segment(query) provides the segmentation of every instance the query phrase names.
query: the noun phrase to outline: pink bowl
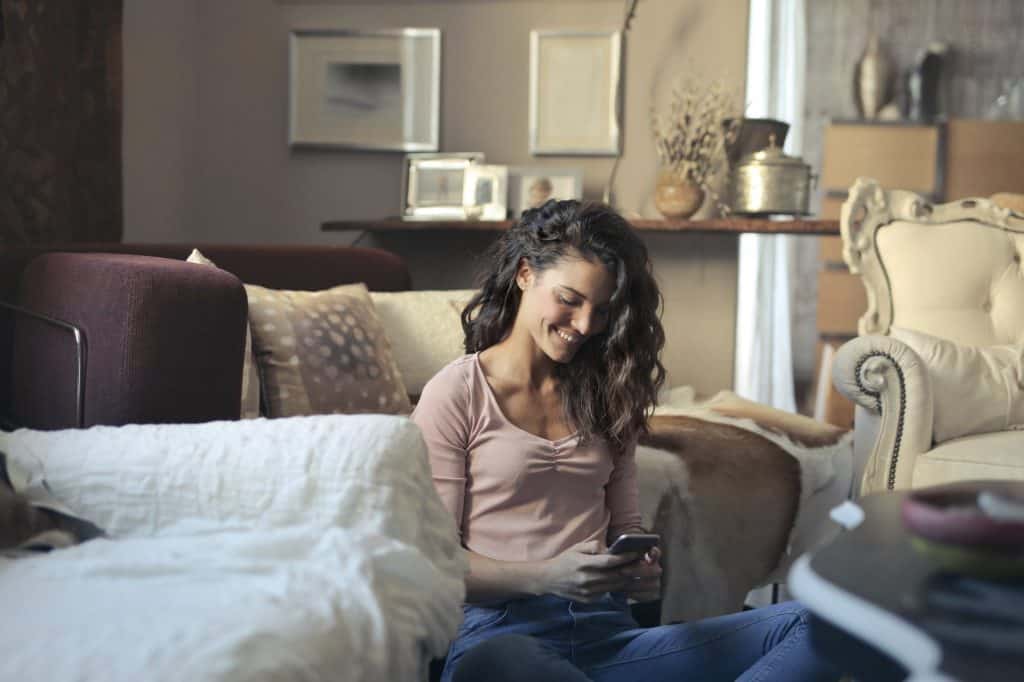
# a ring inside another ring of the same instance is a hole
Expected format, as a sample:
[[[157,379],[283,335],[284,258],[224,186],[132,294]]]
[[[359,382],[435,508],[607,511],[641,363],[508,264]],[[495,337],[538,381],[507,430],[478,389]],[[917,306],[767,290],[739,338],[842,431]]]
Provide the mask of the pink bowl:
[[[982,546],[1010,553],[1024,553],[1024,522],[1018,521],[993,519],[977,506],[978,489],[956,489],[952,490],[926,490],[910,492],[902,501],[901,514],[904,525],[910,533],[936,542],[975,547]]]

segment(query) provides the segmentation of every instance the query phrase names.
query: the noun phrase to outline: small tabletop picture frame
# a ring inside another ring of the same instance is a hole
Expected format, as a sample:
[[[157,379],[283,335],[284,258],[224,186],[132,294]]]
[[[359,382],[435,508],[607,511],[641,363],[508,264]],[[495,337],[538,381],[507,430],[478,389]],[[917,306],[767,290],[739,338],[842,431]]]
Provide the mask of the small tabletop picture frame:
[[[511,219],[518,219],[525,210],[538,207],[550,199],[566,200],[571,199],[582,200],[584,184],[584,173],[582,167],[510,166],[508,170],[508,207]]]
[[[471,218],[467,212],[466,201],[470,193],[475,193],[475,172],[473,168],[483,163],[484,155],[478,152],[467,153],[411,154],[405,156],[402,189],[402,205],[401,216],[403,220],[417,221],[444,220],[465,220]]]
[[[620,152],[620,133],[619,122],[621,33],[617,31],[575,31],[533,30],[530,35],[530,78],[529,148],[532,155],[618,156]]]
[[[294,147],[322,147],[385,151],[436,151],[439,147],[441,31],[435,28],[401,28],[372,31],[336,30],[295,30],[290,33],[289,82],[289,144]]]

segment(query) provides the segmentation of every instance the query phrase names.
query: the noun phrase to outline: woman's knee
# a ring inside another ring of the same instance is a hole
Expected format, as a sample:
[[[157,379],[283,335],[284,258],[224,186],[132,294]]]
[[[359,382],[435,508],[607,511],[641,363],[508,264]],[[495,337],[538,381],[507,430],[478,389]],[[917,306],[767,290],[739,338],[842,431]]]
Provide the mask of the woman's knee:
[[[810,613],[802,604],[796,601],[789,601],[766,607],[774,612],[774,639],[776,643],[795,635],[806,633],[809,627]]]
[[[586,680],[581,671],[536,639],[528,636],[511,634],[496,636],[469,649],[458,661],[452,676],[452,682],[472,682],[482,680],[492,680],[496,682],[554,682]]]

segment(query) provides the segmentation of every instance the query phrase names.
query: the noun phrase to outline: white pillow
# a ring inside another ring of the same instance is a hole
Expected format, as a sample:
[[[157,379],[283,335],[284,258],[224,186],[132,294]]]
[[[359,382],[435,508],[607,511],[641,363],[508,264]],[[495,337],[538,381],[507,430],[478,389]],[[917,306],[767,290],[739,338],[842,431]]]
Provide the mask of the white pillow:
[[[370,292],[371,298],[390,342],[393,355],[410,396],[418,396],[427,382],[444,366],[465,354],[464,339],[460,317],[462,309],[476,290],[427,290],[429,291]]]
[[[928,369],[934,400],[934,438],[937,443],[970,434],[992,432],[1024,427],[1024,346],[1018,344],[982,347],[962,345],[910,329],[891,327],[889,335],[911,347],[921,358]]]
[[[260,418],[260,390],[258,369],[253,355],[251,330],[247,320],[243,354],[243,368],[240,401],[240,418],[245,419]],[[193,249],[186,262],[217,267],[216,264],[203,255],[198,249]]]

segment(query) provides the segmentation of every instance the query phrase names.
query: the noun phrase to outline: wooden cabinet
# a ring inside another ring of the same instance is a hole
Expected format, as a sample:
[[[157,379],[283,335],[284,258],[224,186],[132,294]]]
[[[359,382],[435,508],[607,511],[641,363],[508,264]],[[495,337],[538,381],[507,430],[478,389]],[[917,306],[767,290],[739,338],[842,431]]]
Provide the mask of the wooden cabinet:
[[[986,197],[999,192],[1024,193],[1024,174],[1021,169],[1024,159],[1024,121],[995,121],[960,119],[952,119],[947,125],[944,202],[966,197]]]
[[[837,219],[848,189],[860,176],[875,178],[886,188],[912,190],[939,202],[968,197],[986,197],[998,192],[1024,192],[1024,174],[1020,171],[1024,158],[1024,121],[994,121],[954,119],[932,125],[852,121],[834,121],[826,127],[820,184],[823,194],[820,218]],[[859,277],[849,272],[842,258],[841,237],[821,237],[819,252],[817,322],[819,357],[816,384],[814,415],[842,426],[852,425],[853,405],[831,388],[829,363],[830,351],[857,334],[857,321],[866,309],[866,296]]]

